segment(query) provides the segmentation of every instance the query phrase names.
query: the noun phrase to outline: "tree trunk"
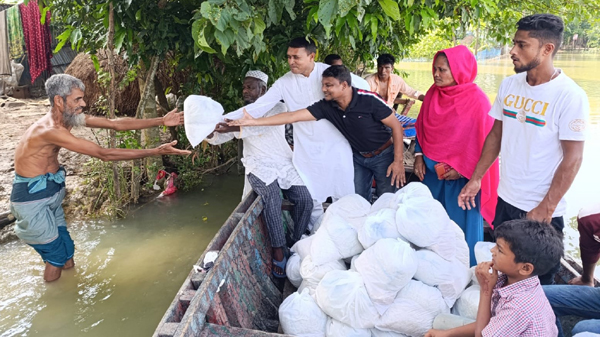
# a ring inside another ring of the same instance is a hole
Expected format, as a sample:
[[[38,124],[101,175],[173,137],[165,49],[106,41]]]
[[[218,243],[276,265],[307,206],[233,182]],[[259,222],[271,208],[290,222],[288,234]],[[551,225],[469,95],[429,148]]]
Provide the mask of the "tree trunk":
[[[109,100],[109,109],[107,118],[114,119],[115,117],[115,98],[116,94],[115,87],[115,73],[114,50],[114,33],[115,29],[114,24],[114,11],[113,2],[111,1],[109,5],[110,10],[109,15],[109,28],[107,45],[108,43],[108,65],[110,76],[110,84],[108,96]],[[112,162],[113,180],[114,192],[116,200],[120,202],[121,198],[120,180],[119,178],[117,162]],[[109,132],[109,148],[116,148],[116,136],[115,131],[111,129]]]
[[[138,80],[141,95],[140,100],[136,114],[138,118],[146,119],[158,117],[155,96],[155,91],[154,80],[159,62],[158,56],[154,56],[150,62],[150,66],[146,69],[145,76],[138,76]],[[154,148],[160,145],[160,136],[158,128],[148,128],[141,131],[141,143],[144,148]],[[158,171],[163,168],[162,159],[161,157],[148,157],[144,159],[146,171],[148,179],[153,179]]]
[[[159,79],[155,75],[154,82],[156,95],[158,98],[158,102],[160,106],[161,115],[163,116],[171,110],[171,109],[176,107],[170,107],[162,86]],[[178,140],[178,136],[175,125],[170,127],[168,127],[171,137],[170,141]]]

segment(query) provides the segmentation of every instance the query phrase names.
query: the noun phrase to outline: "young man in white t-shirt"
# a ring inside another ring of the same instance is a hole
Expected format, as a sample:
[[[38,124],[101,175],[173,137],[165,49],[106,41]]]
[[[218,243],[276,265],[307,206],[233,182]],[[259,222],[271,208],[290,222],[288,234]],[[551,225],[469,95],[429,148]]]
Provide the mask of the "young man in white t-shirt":
[[[481,178],[501,152],[501,173],[498,191],[499,198],[494,222],[496,226],[506,221],[523,217],[548,223],[561,233],[564,226],[563,216],[566,209],[564,196],[574,180],[582,161],[586,126],[589,114],[589,103],[585,92],[561,70],[553,66],[553,58],[562,43],[564,27],[561,18],[548,14],[537,14],[522,18],[517,24],[518,29],[513,40],[514,46],[510,52],[516,74],[507,78],[502,82],[497,97],[489,114],[497,120],[486,139],[482,154],[471,180],[460,193],[458,203],[464,209],[474,206],[475,198],[481,187]],[[540,278],[541,284],[551,284],[558,267]]]

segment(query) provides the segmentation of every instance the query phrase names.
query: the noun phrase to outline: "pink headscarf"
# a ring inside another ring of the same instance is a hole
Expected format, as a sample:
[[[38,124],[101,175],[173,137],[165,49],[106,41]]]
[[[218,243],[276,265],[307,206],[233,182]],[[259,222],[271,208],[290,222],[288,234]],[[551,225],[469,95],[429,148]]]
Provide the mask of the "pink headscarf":
[[[484,142],[494,123],[494,119],[487,114],[491,108],[490,102],[486,94],[474,83],[477,73],[477,63],[475,57],[465,46],[460,45],[439,52],[435,55],[434,60],[443,52],[447,58],[452,75],[457,85],[444,87],[438,87],[434,83],[427,92],[416,123],[417,137],[423,152],[430,159],[448,164],[466,178],[470,179],[480,157]],[[497,199],[497,190],[499,179],[499,167],[497,159],[483,178],[481,185],[481,213],[485,220],[491,225],[494,218]]]

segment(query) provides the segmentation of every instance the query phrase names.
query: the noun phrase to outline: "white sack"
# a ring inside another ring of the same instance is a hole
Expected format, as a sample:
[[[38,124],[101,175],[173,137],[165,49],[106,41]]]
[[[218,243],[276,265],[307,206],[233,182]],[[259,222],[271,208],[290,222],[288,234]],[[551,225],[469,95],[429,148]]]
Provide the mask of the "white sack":
[[[442,231],[439,241],[430,246],[426,247],[427,249],[436,253],[440,256],[449,261],[456,259],[462,263],[468,268],[470,267],[470,256],[469,247],[465,239],[464,233],[460,227],[454,221],[450,220],[446,227]]]
[[[355,268],[362,277],[369,296],[380,314],[383,314],[394,301],[394,299],[400,290],[409,282],[416,272],[418,265],[418,261],[413,250],[408,243],[398,239],[385,238],[378,241],[372,246],[364,251],[355,261]]]
[[[324,213],[319,216],[310,230],[310,234],[312,235],[317,232],[317,231],[320,227],[324,218],[325,214],[326,213]]]
[[[395,198],[393,208],[397,207],[397,205],[418,198],[433,199],[431,192],[428,187],[424,184],[420,182],[411,182],[399,190],[395,194]]]
[[[460,316],[475,320],[477,316],[478,307],[480,299],[480,285],[472,285],[463,292],[460,297],[456,302],[452,309],[452,313]]]
[[[418,304],[423,308],[430,310],[434,316],[443,313],[449,313],[450,310],[438,288],[427,285],[420,281],[415,280],[411,280],[408,284],[401,289],[396,298],[401,298],[411,300]]]
[[[289,257],[287,262],[286,269],[286,274],[289,281],[297,288],[299,287],[302,281],[302,278],[300,274],[300,268],[301,260],[298,254],[294,253],[293,255]]]
[[[299,255],[301,260],[305,260],[303,259],[310,254],[311,247],[314,236],[310,236],[306,237],[303,234],[303,238],[295,243],[290,250],[291,252],[296,253]]]
[[[356,329],[349,326],[334,319],[329,318],[327,323],[326,334],[327,337],[371,337],[371,331],[368,329]]]
[[[186,135],[192,147],[196,146],[212,133],[217,123],[222,122],[224,110],[221,104],[211,99],[210,97],[197,95],[190,95],[185,99],[184,104],[185,118],[184,123]]]
[[[361,276],[357,273],[352,271],[343,271],[335,270],[326,274],[319,284],[316,290],[315,295],[319,307],[329,316],[354,328],[369,329],[374,327],[376,322],[379,318],[376,308],[368,295]]]
[[[377,199],[372,205],[370,209],[370,214],[376,213],[377,212],[383,209],[390,208],[388,209],[396,210],[397,206],[396,199],[396,195],[393,193],[389,193],[389,192],[383,194],[377,198]]]
[[[300,275],[302,279],[302,289],[308,289],[311,295],[314,295],[316,289],[319,283],[326,274],[333,270],[341,270],[345,271],[346,267],[345,263],[340,260],[329,262],[319,266],[315,266],[310,255],[303,259],[300,268]]]
[[[406,335],[401,333],[388,331],[382,331],[378,329],[375,328],[370,330],[372,335],[372,337],[410,337]]]
[[[476,260],[477,264],[484,262],[488,262],[492,261],[492,255],[491,250],[496,244],[492,242],[477,242],[475,245],[474,249],[474,253]]]
[[[470,285],[479,285],[479,282],[475,273],[475,270],[477,266],[474,266],[469,269],[469,275],[471,280]]]
[[[279,307],[279,317],[280,323],[285,334],[303,337],[321,337],[325,336],[327,317],[307,291],[300,293],[296,292],[287,297]]]
[[[333,203],[327,208],[322,224],[323,225],[327,224],[330,216],[337,215],[341,217],[351,224],[351,226],[357,230],[362,226],[371,208],[371,204],[364,198],[357,194],[351,194],[343,197]]]
[[[452,307],[470,281],[469,269],[460,262],[456,260],[451,261],[447,261],[433,252],[424,249],[416,252],[418,263],[417,271],[414,276],[414,278],[430,286],[436,286],[440,291],[448,307]]]
[[[349,222],[339,215],[334,212],[325,217],[321,226],[315,235],[311,245],[310,254],[315,265],[319,265],[338,260],[351,257],[358,254],[364,250],[358,239],[357,231]]]
[[[356,267],[356,260],[360,255],[361,254],[357,255],[353,257],[352,257],[350,265],[350,269],[348,269],[356,272],[357,272]]]
[[[358,238],[360,242],[365,249],[369,248],[379,240],[385,238],[399,238],[400,236],[397,229],[395,219],[395,210],[388,208],[383,208],[376,212],[368,215],[363,226],[358,231]]]
[[[409,199],[399,205],[396,215],[396,222],[398,233],[412,243],[419,247],[427,247],[437,243],[440,239],[443,230],[448,224],[450,220],[443,206],[436,199],[415,198],[417,199]]]
[[[415,337],[423,337],[427,331],[432,328],[434,318],[431,314],[431,312],[423,308],[414,301],[401,298],[397,298],[377,323],[376,328],[380,330],[398,332]]]

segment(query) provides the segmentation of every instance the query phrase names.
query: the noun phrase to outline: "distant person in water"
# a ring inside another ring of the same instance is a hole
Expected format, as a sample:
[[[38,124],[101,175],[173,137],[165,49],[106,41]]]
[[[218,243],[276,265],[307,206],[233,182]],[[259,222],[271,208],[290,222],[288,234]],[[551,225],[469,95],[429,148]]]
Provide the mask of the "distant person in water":
[[[61,205],[65,195],[65,182],[66,170],[58,163],[58,153],[61,148],[98,158],[104,161],[128,160],[161,155],[187,155],[191,152],[174,148],[176,141],[151,149],[134,150],[126,149],[105,149],[90,141],[75,137],[71,132],[71,128],[83,126],[121,130],[135,130],[164,125],[173,126],[183,124],[183,112],[172,111],[163,117],[145,120],[132,118],[109,119],[85,115],[82,110],[86,105],[83,99],[85,87],[81,80],[66,74],[52,75],[44,85],[51,104],[50,111],[26,130],[15,150],[15,176],[10,201],[11,212],[16,218],[15,231],[18,237],[34,248],[41,256],[46,265],[44,276],[45,281],[50,282],[60,278],[62,270],[74,267],[74,245],[66,226],[65,216]]]
[[[243,139],[243,156],[242,161],[245,167],[247,180],[255,192],[262,197],[265,205],[264,214],[270,237],[273,255],[272,264],[272,272],[275,277],[280,278],[286,277],[285,270],[287,259],[284,251],[286,243],[281,207],[282,203],[281,192],[295,205],[292,211],[294,227],[293,241],[298,241],[305,232],[308,226],[313,208],[313,201],[310,193],[293,164],[292,159],[292,151],[286,142],[284,126],[248,127],[230,126],[226,123],[218,123],[214,133],[208,137],[207,141],[214,145],[221,144],[234,138]],[[247,73],[243,82],[243,99],[245,104],[252,104],[267,91],[267,84],[268,76],[260,71],[254,70]],[[274,116],[287,111],[285,103],[279,102],[264,115]]]

